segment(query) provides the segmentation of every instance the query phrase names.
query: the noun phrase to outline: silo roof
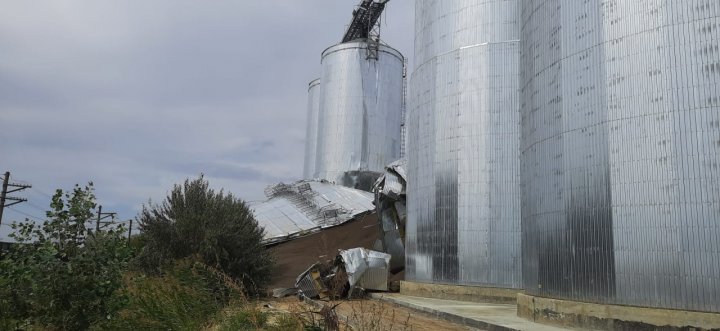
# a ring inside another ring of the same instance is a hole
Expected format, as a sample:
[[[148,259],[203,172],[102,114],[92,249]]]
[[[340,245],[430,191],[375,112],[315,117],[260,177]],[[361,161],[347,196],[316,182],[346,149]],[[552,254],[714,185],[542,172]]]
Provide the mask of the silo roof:
[[[294,238],[318,231],[322,229],[342,224],[353,219],[357,216],[374,210],[373,195],[370,193],[330,183],[326,181],[308,180],[303,180],[290,184],[282,183],[270,186],[265,191],[267,200],[261,202],[249,203],[255,218],[265,230],[264,243],[271,244],[290,240]]]

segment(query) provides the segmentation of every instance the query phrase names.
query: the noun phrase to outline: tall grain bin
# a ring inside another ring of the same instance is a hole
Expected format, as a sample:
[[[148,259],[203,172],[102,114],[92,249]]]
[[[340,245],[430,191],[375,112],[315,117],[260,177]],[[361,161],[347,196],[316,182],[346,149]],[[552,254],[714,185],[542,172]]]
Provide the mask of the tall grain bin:
[[[720,312],[720,6],[717,1],[684,0],[614,1],[575,1],[540,0],[521,2],[522,42],[521,73],[523,278],[526,291],[529,295],[587,302],[715,312]]]
[[[308,95],[308,103],[306,129],[305,152],[303,179],[313,179],[315,175],[315,170],[316,154],[318,139],[318,126],[320,78],[309,82]]]
[[[322,69],[319,105],[318,140],[316,166],[316,177],[350,187],[369,190],[386,165],[399,158],[400,150],[401,115],[403,95],[403,56],[393,48],[382,44],[378,45],[377,58],[368,58],[368,42],[364,40],[355,40],[330,47],[322,53]]]
[[[519,155],[518,66],[518,2],[505,0],[487,1],[463,0],[416,0],[415,68],[410,85],[407,129],[408,181],[408,211],[406,269],[406,279],[411,281],[510,288],[521,287]]]

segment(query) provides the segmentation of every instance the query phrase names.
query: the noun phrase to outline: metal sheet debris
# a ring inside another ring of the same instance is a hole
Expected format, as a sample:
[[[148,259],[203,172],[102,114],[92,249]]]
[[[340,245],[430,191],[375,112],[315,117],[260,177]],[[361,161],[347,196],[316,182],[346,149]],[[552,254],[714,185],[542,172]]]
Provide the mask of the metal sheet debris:
[[[355,248],[348,250],[342,250],[339,254],[343,261],[349,284],[352,287],[358,286],[366,290],[387,291],[388,271],[392,255],[384,253],[370,250],[363,248]]]
[[[388,272],[391,258],[389,254],[361,248],[354,248],[347,250],[339,250],[339,254],[332,260],[322,263],[315,263],[297,277],[295,285],[299,297],[316,298],[330,298],[335,299],[343,297],[351,297],[355,294],[366,290],[377,291],[388,291]]]
[[[381,236],[379,249],[391,255],[392,257],[390,268],[391,272],[396,273],[404,269],[405,255],[404,237],[407,218],[406,197],[406,159],[401,159],[387,166],[385,172],[374,185],[373,190],[375,194],[375,200],[376,210],[381,222]]]
[[[303,296],[301,297],[315,298],[319,297],[324,290],[325,286],[321,283],[320,279],[319,264],[317,263],[311,266],[304,272],[298,276],[295,286],[296,286],[298,295]]]

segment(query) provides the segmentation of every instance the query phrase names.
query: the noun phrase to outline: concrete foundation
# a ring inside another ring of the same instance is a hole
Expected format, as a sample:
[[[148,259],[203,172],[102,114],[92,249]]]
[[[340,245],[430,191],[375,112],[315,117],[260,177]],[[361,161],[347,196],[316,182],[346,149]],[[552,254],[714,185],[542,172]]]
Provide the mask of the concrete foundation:
[[[665,331],[678,330],[696,331],[709,330],[720,330],[720,314],[699,312],[626,306],[597,304],[546,298],[532,296],[524,294],[517,294],[517,315],[535,322],[567,327],[577,327],[602,330],[661,330]]]
[[[511,289],[453,285],[447,285],[400,281],[400,293],[409,296],[421,297],[472,302],[491,303],[515,303],[518,293],[523,293],[523,291],[518,289]]]

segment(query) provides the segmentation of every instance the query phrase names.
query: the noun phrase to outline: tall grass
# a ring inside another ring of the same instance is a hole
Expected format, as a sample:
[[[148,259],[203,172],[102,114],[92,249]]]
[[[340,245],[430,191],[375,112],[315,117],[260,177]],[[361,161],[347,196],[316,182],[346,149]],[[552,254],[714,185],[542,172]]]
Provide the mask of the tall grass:
[[[243,303],[244,295],[240,288],[206,266],[188,260],[184,260],[177,263],[163,275],[156,277],[133,273],[127,274],[124,279],[128,302],[117,318],[100,323],[95,329],[100,330],[202,330],[215,315],[230,303]]]

